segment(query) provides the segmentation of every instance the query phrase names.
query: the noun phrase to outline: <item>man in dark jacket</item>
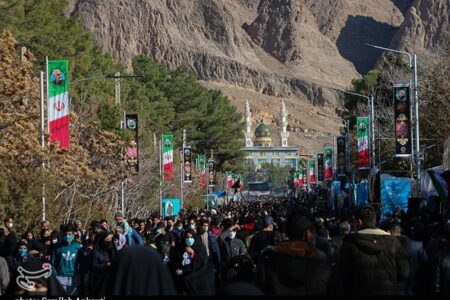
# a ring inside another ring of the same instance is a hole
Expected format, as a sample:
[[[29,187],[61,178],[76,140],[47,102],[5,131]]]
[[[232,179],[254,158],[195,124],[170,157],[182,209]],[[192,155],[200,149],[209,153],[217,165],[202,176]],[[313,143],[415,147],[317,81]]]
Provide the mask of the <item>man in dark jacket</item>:
[[[269,246],[274,246],[280,243],[282,239],[281,238],[281,233],[274,229],[274,221],[272,216],[267,215],[263,217],[263,226],[264,226],[263,230],[255,234],[251,241],[249,249],[249,253],[252,257],[253,261],[257,263],[262,250]]]
[[[357,232],[348,235],[344,240],[341,247],[337,267],[343,293],[351,295],[389,295],[396,294],[398,290],[398,284],[409,276],[409,263],[401,248],[400,242],[388,233],[376,227],[376,213],[373,207],[367,206],[357,209],[355,217]]]
[[[444,237],[441,241],[440,254],[437,259],[433,264],[432,275],[432,292],[439,295],[450,296],[450,222],[446,222],[444,230]]]
[[[281,243],[276,246],[267,248],[263,251],[257,264],[256,275],[256,283],[261,290],[267,295],[315,295],[326,294],[328,282],[330,274],[330,269],[326,262],[326,255],[314,246],[315,240],[315,227],[313,222],[303,215],[302,211],[294,211],[288,216],[287,223],[287,234],[290,240]]]
[[[225,219],[223,222],[224,230],[222,231],[218,240],[219,244],[220,256],[221,254],[220,260],[222,268],[222,272],[226,271],[232,258],[239,255],[246,254],[247,250],[243,242],[236,238],[236,230],[240,227],[233,220],[229,219]]]

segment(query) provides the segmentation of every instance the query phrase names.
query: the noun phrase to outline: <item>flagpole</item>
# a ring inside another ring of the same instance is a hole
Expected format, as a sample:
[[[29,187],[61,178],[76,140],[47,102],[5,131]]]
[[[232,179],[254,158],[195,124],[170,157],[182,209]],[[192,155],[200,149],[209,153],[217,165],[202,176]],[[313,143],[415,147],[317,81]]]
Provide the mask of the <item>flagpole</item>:
[[[161,137],[159,151],[160,170],[160,196],[159,198],[160,214],[162,217],[162,153],[163,137],[163,133],[161,133]]]
[[[45,140],[44,133],[45,127],[44,112],[45,114],[44,107],[44,73],[42,70],[40,73],[40,89],[41,111],[41,146],[43,150],[45,147]],[[46,204],[45,191],[45,180],[42,184],[42,221],[45,221],[45,208]],[[42,165],[43,171],[45,170],[45,166],[44,159],[42,159]],[[46,64],[46,68],[48,68],[47,66]],[[47,63],[47,58],[46,61]],[[44,178],[44,173],[43,176]]]

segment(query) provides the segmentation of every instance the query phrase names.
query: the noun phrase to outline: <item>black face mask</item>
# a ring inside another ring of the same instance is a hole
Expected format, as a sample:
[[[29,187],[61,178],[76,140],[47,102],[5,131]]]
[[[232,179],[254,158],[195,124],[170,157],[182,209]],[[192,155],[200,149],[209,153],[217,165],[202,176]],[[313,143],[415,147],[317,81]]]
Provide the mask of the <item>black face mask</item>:
[[[198,230],[198,234],[201,235],[202,235],[207,231],[203,228],[201,226]]]

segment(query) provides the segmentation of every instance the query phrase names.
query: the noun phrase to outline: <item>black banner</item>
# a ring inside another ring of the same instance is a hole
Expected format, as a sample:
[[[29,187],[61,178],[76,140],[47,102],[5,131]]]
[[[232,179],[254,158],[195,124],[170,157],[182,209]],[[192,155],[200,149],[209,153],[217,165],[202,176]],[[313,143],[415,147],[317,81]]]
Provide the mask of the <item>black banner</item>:
[[[347,168],[346,163],[346,139],[344,136],[340,136],[338,137],[337,138],[337,170],[336,174],[338,178],[336,179],[339,179],[339,177],[345,177]]]
[[[406,157],[411,156],[412,152],[411,127],[411,120],[410,97],[410,84],[394,84],[394,107],[395,129],[395,152],[397,157]]]
[[[183,148],[183,163],[184,177],[184,181],[185,183],[189,183],[192,182],[192,148],[189,146],[187,146]]]
[[[131,135],[130,140],[126,148],[126,163],[127,167],[132,173],[137,174],[139,171],[139,151],[138,142],[139,144],[138,137],[138,114],[125,114],[125,129],[130,131]]]
[[[209,159],[208,162],[208,182],[209,186],[214,186],[215,184],[215,172],[214,167],[215,163],[214,159]]]
[[[324,157],[322,153],[318,154],[317,155],[317,169],[318,167],[317,180],[318,182],[322,182],[324,179]]]

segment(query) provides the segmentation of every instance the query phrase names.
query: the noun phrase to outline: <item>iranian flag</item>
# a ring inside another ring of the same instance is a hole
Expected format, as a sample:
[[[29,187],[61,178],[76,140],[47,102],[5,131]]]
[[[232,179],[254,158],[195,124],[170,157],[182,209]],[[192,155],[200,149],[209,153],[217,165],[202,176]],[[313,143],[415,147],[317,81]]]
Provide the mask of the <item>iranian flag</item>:
[[[205,154],[199,154],[198,159],[198,164],[197,168],[200,172],[200,183],[202,186],[206,186],[206,174],[205,172],[206,158]]]
[[[299,172],[294,172],[294,187],[297,188],[299,183],[298,181],[299,179]]]
[[[241,193],[244,189],[244,179],[242,175],[239,175],[240,187],[240,191]]]
[[[357,133],[358,155],[358,168],[361,169],[368,169],[369,167],[369,146],[368,139],[369,133],[368,118],[366,117],[358,117],[357,120]]]
[[[324,151],[325,169],[325,180],[332,180],[333,175],[332,170],[332,157],[333,151],[332,147],[325,147]]]
[[[51,61],[47,61],[47,77],[48,121],[49,135],[50,133],[49,141],[50,143],[59,142],[60,149],[68,149],[70,144],[69,123],[69,101],[68,86],[69,88],[68,79],[68,60],[53,60]]]
[[[310,184],[314,183],[316,182],[315,173],[315,160],[310,160],[309,165],[309,178]]]
[[[228,188],[231,188],[232,187],[234,182],[233,181],[233,173],[231,171],[227,171],[227,182]]]
[[[303,179],[304,173],[304,169],[303,165],[300,165],[299,168],[299,176],[298,181],[299,187],[303,187],[304,184]]]
[[[171,180],[174,176],[173,155],[173,135],[163,135],[163,168],[164,180]]]

